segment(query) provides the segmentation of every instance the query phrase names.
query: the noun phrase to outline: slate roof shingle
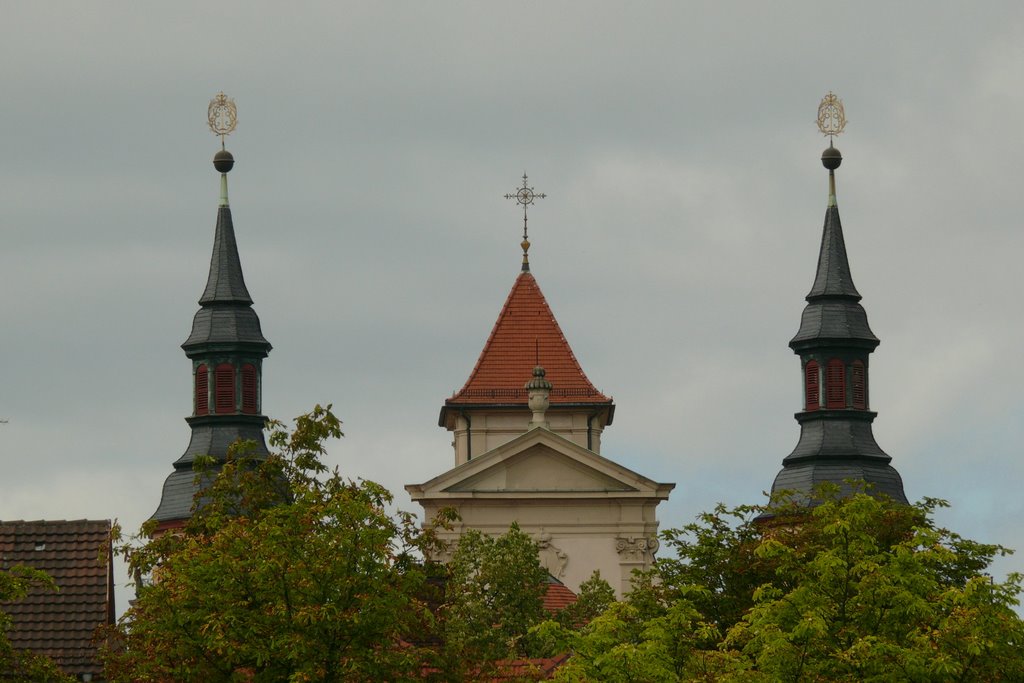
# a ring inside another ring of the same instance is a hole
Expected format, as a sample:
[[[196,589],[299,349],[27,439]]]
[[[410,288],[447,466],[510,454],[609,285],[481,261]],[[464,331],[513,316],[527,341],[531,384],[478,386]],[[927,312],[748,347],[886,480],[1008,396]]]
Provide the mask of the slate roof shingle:
[[[45,572],[57,583],[58,592],[42,589],[32,590],[25,599],[0,605],[13,620],[13,629],[9,635],[13,647],[49,656],[67,673],[75,677],[88,672],[98,681],[103,669],[95,659],[96,649],[93,639],[97,627],[114,623],[112,556],[109,520],[39,521],[0,521],[0,565],[5,569],[21,564]]]

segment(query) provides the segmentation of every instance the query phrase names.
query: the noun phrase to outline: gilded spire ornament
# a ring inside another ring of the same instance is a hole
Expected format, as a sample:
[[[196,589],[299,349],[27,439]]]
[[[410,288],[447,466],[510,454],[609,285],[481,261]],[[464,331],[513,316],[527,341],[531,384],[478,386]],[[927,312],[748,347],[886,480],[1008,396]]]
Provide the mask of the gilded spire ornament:
[[[210,102],[208,109],[208,123],[210,130],[221,138],[222,149],[215,154],[213,162],[215,167],[221,174],[221,183],[220,206],[228,206],[227,173],[233,168],[234,162],[233,155],[225,149],[225,137],[233,132],[237,125],[237,110],[234,100],[227,97],[222,90]]]
[[[828,203],[829,207],[837,205],[834,170],[839,167],[842,161],[842,154],[833,146],[833,138],[843,132],[847,122],[842,100],[830,91],[819,103],[817,123],[820,132],[829,137],[830,147],[823,152],[821,160],[823,164],[829,171],[829,196]]]
[[[842,100],[829,91],[819,104],[818,111],[817,124],[820,132],[830,138],[830,146],[832,143],[833,137],[840,134],[844,131],[847,122]]]
[[[233,132],[237,125],[237,110],[234,100],[226,96],[221,90],[210,102],[208,109],[208,125],[213,133],[221,137],[222,149],[225,149],[225,137]]]
[[[503,196],[507,199],[515,199],[516,204],[523,207],[523,240],[521,244],[523,251],[523,260],[522,271],[529,271],[528,252],[530,245],[528,238],[528,224],[527,211],[529,207],[534,204],[536,199],[542,199],[548,196],[544,193],[536,193],[533,187],[528,186],[528,177],[525,171],[522,180],[522,186],[518,188],[515,194],[507,194]]]

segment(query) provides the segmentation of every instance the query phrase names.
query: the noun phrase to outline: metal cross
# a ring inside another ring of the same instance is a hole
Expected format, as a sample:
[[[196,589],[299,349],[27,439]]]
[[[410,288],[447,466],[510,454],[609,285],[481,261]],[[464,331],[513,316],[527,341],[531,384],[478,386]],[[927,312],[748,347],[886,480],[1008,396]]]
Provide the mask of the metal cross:
[[[505,199],[515,199],[517,205],[522,205],[524,214],[523,237],[522,247],[524,253],[523,270],[529,270],[527,253],[530,245],[528,238],[528,219],[527,212],[529,206],[534,204],[535,200],[546,198],[546,193],[536,193],[533,187],[528,186],[528,175],[524,172],[522,185],[515,194],[506,194]]]

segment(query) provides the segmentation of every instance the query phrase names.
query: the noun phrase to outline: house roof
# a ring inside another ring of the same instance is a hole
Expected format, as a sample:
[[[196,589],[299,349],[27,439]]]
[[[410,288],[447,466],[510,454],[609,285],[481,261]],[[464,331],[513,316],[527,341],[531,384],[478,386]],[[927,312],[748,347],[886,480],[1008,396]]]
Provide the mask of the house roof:
[[[97,678],[103,669],[95,660],[96,649],[93,639],[96,627],[114,623],[112,556],[109,520],[54,521],[0,521],[0,566],[6,569],[16,565],[23,565],[46,572],[56,583],[58,592],[42,589],[32,590],[26,598],[0,605],[13,621],[13,628],[9,635],[13,647],[49,656],[67,673],[76,677],[86,672]]]
[[[549,613],[554,614],[574,603],[578,600],[578,596],[560,581],[554,577],[549,575],[545,594],[543,597],[543,607]]]
[[[611,399],[596,389],[582,370],[534,277],[528,270],[518,276],[478,359],[464,386],[446,401],[446,405],[493,404],[526,404],[529,398],[523,384],[532,376],[533,368],[539,364],[543,366],[553,387],[550,394],[550,404],[611,403]]]

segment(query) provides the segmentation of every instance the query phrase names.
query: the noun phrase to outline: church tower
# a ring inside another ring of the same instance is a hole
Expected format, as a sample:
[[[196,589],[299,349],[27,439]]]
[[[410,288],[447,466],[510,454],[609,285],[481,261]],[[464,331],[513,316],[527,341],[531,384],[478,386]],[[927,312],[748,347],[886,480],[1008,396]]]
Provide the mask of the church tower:
[[[846,479],[868,482],[872,495],[885,495],[898,502],[907,503],[900,474],[889,464],[892,458],[880,449],[873,436],[872,423],[877,414],[870,409],[869,356],[880,343],[868,325],[867,317],[851,275],[836,197],[835,172],[842,162],[840,151],[831,145],[822,155],[822,163],[829,172],[829,192],[816,275],[802,317],[799,330],[789,345],[800,358],[804,405],[795,416],[801,428],[800,439],[793,452],[786,457],[772,487],[772,492],[790,491],[807,500],[816,486],[826,481],[847,489]],[[819,111],[819,125],[825,134],[838,134],[845,124],[841,101],[829,92]]]
[[[438,423],[454,434],[455,467],[426,482],[405,487],[431,521],[442,508],[455,508],[462,519],[450,530],[441,530],[438,536],[452,544],[466,528],[475,528],[491,535],[503,534],[514,521],[539,543],[541,561],[551,574],[574,592],[597,569],[620,596],[629,590],[632,570],[650,568],[658,545],[656,507],[668,497],[675,484],[657,483],[600,455],[602,430],[613,421],[614,403],[590,382],[573,353],[530,269],[526,228],[526,208],[543,195],[533,193],[524,174],[523,185],[513,197],[524,209],[523,263],[521,269],[479,357],[464,386],[444,402]]]
[[[159,506],[152,518],[159,522],[159,532],[180,526],[191,516],[194,495],[198,489],[193,465],[197,456],[211,456],[221,463],[225,462],[229,447],[238,440],[251,441],[257,445],[250,455],[256,458],[266,457],[268,452],[263,434],[266,417],[261,414],[262,364],[272,347],[262,334],[260,322],[245,284],[237,248],[228,194],[227,174],[234,167],[233,155],[224,148],[223,137],[235,128],[235,103],[221,93],[210,105],[210,124],[214,132],[222,136],[222,149],[215,154],[213,163],[220,176],[220,194],[208,280],[199,302],[200,308],[194,317],[191,334],[181,346],[192,365],[193,389],[193,413],[186,419],[191,429],[191,440],[184,454],[173,463],[174,470],[165,481]]]

